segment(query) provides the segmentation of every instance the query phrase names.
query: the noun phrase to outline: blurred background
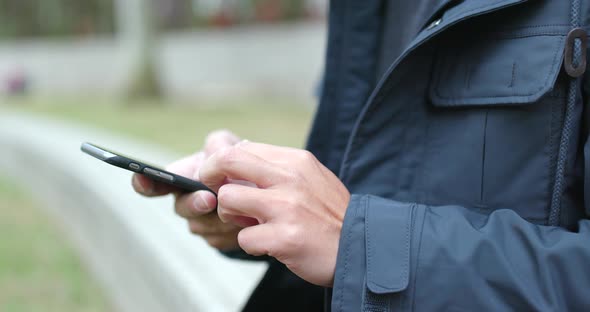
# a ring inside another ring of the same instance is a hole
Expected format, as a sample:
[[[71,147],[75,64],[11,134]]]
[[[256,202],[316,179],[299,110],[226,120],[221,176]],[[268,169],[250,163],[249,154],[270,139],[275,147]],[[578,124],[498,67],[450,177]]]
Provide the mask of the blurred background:
[[[110,243],[114,240],[128,239],[112,233],[141,231],[142,218],[169,218],[148,215],[152,210],[137,210],[140,217],[114,213],[117,222],[109,222],[103,211],[134,211],[128,206],[148,206],[148,202],[132,193],[127,174],[86,158],[78,149],[80,140],[100,137],[102,145],[142,153],[139,158],[164,162],[199,149],[209,131],[224,127],[250,140],[303,148],[317,100],[325,46],[327,0],[0,0],[0,180],[0,311],[145,311],[143,306],[126,303],[112,276],[104,276],[119,269],[99,265],[125,250]],[[142,248],[154,254],[151,266],[170,265],[157,258],[163,247],[147,234],[136,234],[130,245],[155,246]],[[194,254],[201,254],[206,246],[183,227],[159,235],[185,234],[178,245],[199,246]],[[96,189],[112,177],[121,185],[102,196]],[[199,276],[167,285],[181,288],[200,280]],[[170,302],[182,303],[182,299],[172,298],[153,310],[170,308]],[[140,278],[150,270],[138,269],[138,284],[154,283]],[[95,245],[99,240],[105,259],[98,259]],[[89,195],[99,198],[94,204],[83,204]],[[135,260],[136,254],[121,254],[122,259]],[[160,207],[173,219],[172,207]],[[240,297],[234,301],[239,306],[245,299]]]

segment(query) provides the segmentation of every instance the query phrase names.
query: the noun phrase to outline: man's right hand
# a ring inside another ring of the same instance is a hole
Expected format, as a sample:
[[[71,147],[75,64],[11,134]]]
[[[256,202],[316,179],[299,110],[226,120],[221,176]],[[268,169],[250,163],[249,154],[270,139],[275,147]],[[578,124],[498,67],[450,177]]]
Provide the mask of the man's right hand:
[[[186,219],[191,232],[201,236],[212,246],[223,251],[238,249],[237,235],[242,228],[230,223],[223,223],[216,212],[217,202],[216,198],[212,193],[205,191],[199,191],[192,193],[178,193],[177,189],[169,185],[156,182],[140,174],[134,174],[132,180],[133,189],[140,194],[148,197],[163,196],[171,193],[175,196],[175,210],[178,215]],[[232,146],[241,141],[236,135],[226,130],[220,130],[209,133],[202,151],[179,160],[167,166],[166,170],[195,180],[199,180],[199,170],[203,162],[212,154],[221,149]]]

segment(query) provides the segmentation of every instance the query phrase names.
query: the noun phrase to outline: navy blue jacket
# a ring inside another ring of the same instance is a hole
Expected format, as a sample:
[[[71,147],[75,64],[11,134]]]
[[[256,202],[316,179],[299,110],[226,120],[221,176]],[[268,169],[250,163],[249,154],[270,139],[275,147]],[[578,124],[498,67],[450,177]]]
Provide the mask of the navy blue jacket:
[[[590,147],[586,104],[590,84],[580,75],[584,68],[584,40],[565,40],[572,29],[590,26],[590,0],[440,0],[440,5],[431,15],[422,17],[424,26],[379,80],[375,81],[377,54],[380,48],[383,21],[380,0],[333,0],[331,4],[326,72],[321,102],[307,146],[325,165],[338,174],[353,195],[347,211],[341,234],[334,285],[327,299],[332,311],[590,311],[590,175]]]

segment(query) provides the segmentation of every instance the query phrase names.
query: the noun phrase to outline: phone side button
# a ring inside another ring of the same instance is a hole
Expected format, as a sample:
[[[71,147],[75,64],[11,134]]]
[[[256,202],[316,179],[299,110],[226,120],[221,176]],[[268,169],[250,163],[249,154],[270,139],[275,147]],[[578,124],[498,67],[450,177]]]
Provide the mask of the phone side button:
[[[160,171],[149,168],[144,168],[143,172],[149,175],[156,176],[172,182],[173,180],[174,182],[174,178],[172,175],[164,173]]]
[[[134,170],[138,170],[140,169],[140,165],[135,163],[130,163],[129,166],[130,169]]]
[[[162,178],[172,182],[174,180],[173,176],[162,172],[161,173],[160,171],[159,176]]]

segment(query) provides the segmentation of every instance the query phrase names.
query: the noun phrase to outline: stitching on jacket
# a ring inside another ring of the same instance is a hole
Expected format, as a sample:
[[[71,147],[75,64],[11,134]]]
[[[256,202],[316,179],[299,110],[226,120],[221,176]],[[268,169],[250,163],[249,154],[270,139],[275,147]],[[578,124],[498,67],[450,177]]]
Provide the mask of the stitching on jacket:
[[[411,204],[409,208],[410,209],[409,216],[406,221],[405,230],[404,236],[405,240],[404,250],[402,256],[404,260],[402,267],[402,275],[399,277],[400,281],[399,285],[391,286],[383,285],[374,281],[370,282],[386,290],[391,290],[396,287],[401,287],[401,284],[407,283],[408,279],[409,265],[408,260],[410,251],[411,222],[413,207]],[[371,238],[369,228],[373,224],[369,224],[370,217],[369,216],[369,209],[370,205],[371,204],[367,203],[365,214],[365,233],[367,240],[366,246],[367,252],[367,275],[369,280],[372,280],[371,261]],[[370,199],[370,195],[369,197],[368,202]]]
[[[514,86],[516,76],[517,66],[516,62],[513,62],[512,68],[512,72],[511,79],[510,83],[508,87],[511,88],[515,87]]]
[[[524,35],[537,35],[541,36],[548,35],[561,35],[566,36],[569,32],[571,30],[571,26],[567,25],[553,24],[542,24],[540,25],[522,26],[511,28],[506,28],[492,31],[488,32],[489,36],[493,37],[508,38],[518,38]]]
[[[411,241],[410,243],[411,237],[411,229],[412,217],[414,205],[410,203],[408,217],[406,221],[406,226],[404,255],[403,274],[402,279],[403,277],[402,283],[404,284],[409,281],[409,271],[410,253]]]
[[[485,114],[483,128],[483,133],[482,152],[481,167],[480,180],[481,178],[480,187],[480,193],[479,204],[485,206],[485,200],[484,196],[486,183],[485,185],[486,172],[485,169],[486,164],[487,142],[488,121],[489,117],[489,109],[485,109]]]
[[[558,59],[559,52],[563,50],[560,48],[563,44],[564,37],[558,42],[556,50],[554,48],[553,62],[551,63],[550,70],[544,79],[544,83],[534,91],[532,93],[520,94],[516,94],[504,96],[476,96],[468,97],[464,96],[458,97],[448,97],[440,95],[438,87],[441,79],[440,74],[438,74],[437,86],[433,88],[433,96],[442,101],[447,101],[459,99],[463,100],[484,99],[504,99],[508,100],[512,97],[532,97],[545,88],[549,85],[551,78],[557,71],[556,67],[559,57]],[[440,106],[465,106],[470,104],[460,103],[450,103],[446,102]],[[499,104],[497,103],[486,104],[473,104],[474,106],[481,105],[488,105]],[[504,39],[507,40],[515,40],[513,39]]]
[[[371,225],[369,220],[371,220],[369,214],[371,213],[370,209],[371,205],[371,197],[367,195],[367,205],[365,208],[365,236],[367,239],[367,282],[371,283],[372,281],[371,266],[371,236],[369,233],[369,228]]]
[[[568,28],[572,25],[566,24],[544,24],[542,25],[535,25],[523,26],[519,26],[512,28],[507,28],[498,30],[497,32],[514,31],[516,31],[524,29],[545,28],[546,27],[566,27]]]
[[[420,266],[420,261],[421,257],[420,256],[422,244],[422,239],[424,224],[426,221],[426,215],[427,211],[425,206],[423,206],[424,211],[421,224],[420,223],[419,233],[417,239],[418,243],[416,257],[416,267],[413,278],[412,296],[410,311],[413,311],[414,309],[416,299],[415,292],[417,288],[417,277]],[[421,206],[415,205],[412,212],[417,214],[420,213],[416,210]]]
[[[404,280],[403,283],[408,283],[407,287],[409,287],[410,266],[411,256],[411,234],[413,229],[414,217],[415,204],[413,203],[408,205],[409,210],[408,215],[406,222],[405,237],[405,246],[403,258],[404,259],[403,272],[403,276]],[[404,296],[400,301],[400,310],[403,306]]]
[[[350,241],[352,230],[352,226],[358,214],[358,208],[355,204],[354,206],[353,214],[351,215],[353,222],[349,226],[346,233],[346,241],[344,258],[343,271],[342,275],[340,278],[342,286],[339,290],[338,299],[339,303],[338,307],[338,311],[342,311],[344,294],[343,288],[345,285],[346,276],[348,271],[348,264],[350,257],[350,247],[351,243]],[[359,205],[363,205],[366,201],[364,197],[357,200]]]
[[[561,118],[558,110],[560,102],[555,101],[550,103],[551,109],[550,131],[549,138],[547,154],[547,162],[546,167],[548,174],[547,179],[550,183],[547,183],[547,188],[548,202],[550,202],[552,195],[555,172],[553,164],[556,162],[556,153],[554,152],[555,148],[556,138],[558,128],[557,124]],[[547,225],[549,221],[550,209],[550,205],[548,205],[545,210],[546,217],[538,221],[543,221],[544,224]]]
[[[370,215],[371,199],[370,195],[367,199],[367,205],[365,208],[365,234],[366,238],[367,272],[367,283],[372,282],[371,263],[371,238],[369,228],[371,226],[370,221]]]
[[[519,34],[490,34],[490,36],[489,40],[502,40],[519,39],[523,38],[540,37],[564,37],[564,38],[568,35],[561,32],[550,33],[548,32],[543,33],[527,32],[523,32]]]

